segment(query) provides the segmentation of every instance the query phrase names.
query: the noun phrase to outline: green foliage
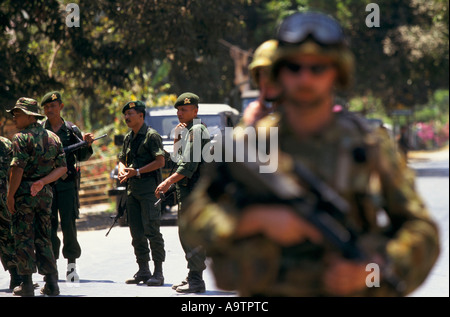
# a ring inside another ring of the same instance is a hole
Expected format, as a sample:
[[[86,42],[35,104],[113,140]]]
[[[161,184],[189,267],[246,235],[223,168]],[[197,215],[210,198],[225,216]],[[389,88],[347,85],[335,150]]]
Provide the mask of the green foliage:
[[[357,61],[354,89],[342,95],[350,101],[351,107],[363,107],[368,113],[387,114],[397,106],[410,107],[424,104],[423,116],[430,116],[438,110],[431,110],[442,89],[448,89],[448,29],[449,25],[448,2],[443,0],[376,0],[380,8],[380,28],[366,27],[366,5],[371,1],[349,0],[227,0],[218,1],[202,0],[82,1],[60,0],[27,0],[23,1],[1,1],[0,6],[0,105],[10,107],[21,95],[39,99],[49,90],[62,90],[65,104],[64,116],[75,122],[84,130],[96,130],[108,127],[118,132],[124,130],[120,109],[125,102],[134,98],[144,100],[148,106],[170,104],[175,96],[185,91],[193,91],[200,95],[203,102],[225,102],[235,100],[234,65],[228,48],[218,41],[223,39],[246,50],[253,50],[264,41],[274,36],[277,25],[290,13],[311,9],[323,11],[336,17],[342,24],[348,36]],[[81,27],[66,26],[66,5],[72,2],[79,3]],[[448,98],[443,100],[439,107],[448,107]]]

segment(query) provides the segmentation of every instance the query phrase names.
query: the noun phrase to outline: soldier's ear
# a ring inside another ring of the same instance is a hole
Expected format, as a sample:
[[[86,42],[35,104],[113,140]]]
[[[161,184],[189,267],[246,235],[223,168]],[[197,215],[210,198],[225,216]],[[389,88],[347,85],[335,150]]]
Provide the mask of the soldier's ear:
[[[60,104],[61,109],[60,107],[61,111],[64,107],[64,103],[62,101]]]

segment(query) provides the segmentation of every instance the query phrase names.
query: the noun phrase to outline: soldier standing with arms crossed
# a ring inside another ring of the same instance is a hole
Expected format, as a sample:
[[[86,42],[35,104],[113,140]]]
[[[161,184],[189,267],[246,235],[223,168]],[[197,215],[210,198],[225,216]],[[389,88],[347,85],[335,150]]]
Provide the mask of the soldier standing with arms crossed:
[[[13,120],[19,132],[12,139],[13,153],[11,164],[10,180],[7,198],[8,209],[12,216],[12,224],[16,248],[17,268],[18,272],[22,277],[22,283],[13,290],[14,295],[27,296],[34,296],[34,287],[32,281],[32,275],[37,269],[40,274],[45,275],[46,281],[45,286],[41,289],[41,293],[52,296],[59,295],[58,276],[57,267],[51,244],[51,205],[53,193],[50,184],[67,172],[65,156],[62,145],[59,139],[54,133],[43,128],[36,120],[45,118],[38,111],[38,104],[36,100],[22,97],[16,103],[13,109],[7,111],[13,115]]]
[[[362,119],[344,111],[333,114],[335,88],[348,88],[353,71],[353,58],[340,25],[332,18],[322,13],[308,12],[294,14],[284,20],[278,31],[277,38],[279,45],[273,60],[271,75],[282,90],[282,102],[277,113],[258,122],[257,127],[278,127],[279,145],[278,154],[278,171],[272,176],[292,183],[286,189],[295,190],[295,196],[308,204],[291,206],[288,200],[279,199],[279,203],[267,204],[264,195],[258,196],[263,183],[252,183],[241,169],[226,185],[220,185],[239,164],[222,164],[220,168],[208,173],[191,197],[187,212],[183,214],[179,225],[188,231],[193,243],[200,243],[210,252],[214,265],[221,267],[215,273],[219,288],[236,289],[244,296],[405,296],[418,287],[426,278],[438,257],[440,245],[437,227],[414,187],[414,177],[386,134],[370,130]],[[299,172],[298,163],[303,165],[318,180],[336,193],[333,200],[323,200],[332,203],[343,200],[348,207],[339,220],[345,234],[340,242],[346,243],[350,227],[356,233],[358,250],[365,256],[359,257],[345,256],[343,249],[332,243],[327,231],[305,219],[305,214],[317,222],[330,218],[319,218],[319,209],[326,210],[330,205],[313,205],[318,196],[310,178]],[[379,285],[371,288],[367,283],[369,262],[379,267]],[[237,206],[233,197],[234,192],[237,197],[253,192],[250,202],[246,205]],[[386,215],[386,223],[379,222],[381,214]],[[224,193],[229,188],[236,190]]]
[[[82,139],[88,143],[88,146],[66,154],[67,172],[53,186],[52,217],[52,245],[55,258],[59,258],[60,248],[61,242],[57,234],[59,224],[58,215],[58,210],[61,223],[61,230],[63,234],[63,243],[62,254],[68,261],[66,275],[67,277],[70,273],[72,281],[80,279],[76,270],[76,259],[80,257],[81,253],[81,248],[77,240],[77,235],[76,220],[79,216],[79,207],[78,184],[80,175],[76,166],[78,162],[85,161],[89,159],[93,153],[91,145],[94,139],[94,135],[87,133],[82,136],[78,128],[70,122],[64,120],[61,116],[61,112],[64,107],[60,92],[54,91],[48,93],[42,98],[41,105],[47,118],[43,124],[44,128],[55,133],[60,139],[64,148],[82,141]]]
[[[160,205],[154,206],[156,199],[154,191],[162,178],[161,169],[165,164],[164,153],[161,136],[156,131],[145,124],[145,104],[141,101],[130,101],[122,109],[127,126],[132,130],[125,135],[122,151],[118,155],[119,164],[118,177],[121,183],[127,183],[127,202],[126,207],[134,251],[139,269],[132,279],[127,280],[126,284],[137,284],[143,282],[150,286],[160,286],[164,284],[164,279],[162,265],[165,259],[164,241],[160,229],[160,223],[161,209]],[[149,266],[150,256],[149,242],[154,265],[154,271],[152,276]]]
[[[177,115],[180,122],[175,129],[174,150],[179,148],[179,153],[183,157],[177,162],[178,167],[175,173],[168,177],[156,188],[155,194],[158,199],[161,193],[165,193],[172,184],[176,184],[176,188],[179,207],[179,216],[184,212],[184,205],[185,201],[199,180],[202,165],[204,164],[201,151],[210,140],[209,132],[204,124],[193,122],[197,118],[199,97],[192,93],[187,92],[180,95],[177,99],[174,106],[177,110]],[[199,246],[186,243],[186,233],[179,227],[179,236],[181,244],[185,253],[189,271],[187,278],[179,284],[172,285],[172,288],[181,293],[188,293],[205,292],[205,285],[202,274],[206,267],[205,262],[206,258],[204,250]],[[197,149],[201,153],[194,153]],[[197,144],[202,146],[197,148]]]

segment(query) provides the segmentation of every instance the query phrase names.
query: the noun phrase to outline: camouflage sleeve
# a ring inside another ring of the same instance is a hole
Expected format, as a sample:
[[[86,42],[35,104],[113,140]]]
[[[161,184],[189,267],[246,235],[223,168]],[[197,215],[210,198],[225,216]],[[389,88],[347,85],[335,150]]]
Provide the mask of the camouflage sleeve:
[[[223,248],[227,249],[234,240],[234,235],[239,219],[239,214],[232,201],[224,199],[219,199],[220,203],[212,200],[207,193],[211,186],[211,180],[218,171],[213,163],[204,170],[204,174],[186,200],[186,212],[180,213],[179,224],[180,228],[187,232],[186,236],[193,245],[202,245],[207,250],[213,249],[215,250]]]
[[[395,149],[391,139],[381,135],[382,140],[378,157],[380,176],[385,204],[385,209],[390,219],[395,234],[386,246],[386,255],[395,273],[405,286],[404,294],[408,294],[420,285],[426,278],[434,264],[440,252],[440,245],[437,225],[431,217],[428,210],[415,188],[415,176]]]
[[[28,147],[27,136],[28,135],[20,133],[16,133],[18,134],[15,134],[12,140],[12,147],[13,153],[11,162],[10,166],[13,167],[18,167],[24,169],[30,159],[30,154],[28,150],[27,149]]]

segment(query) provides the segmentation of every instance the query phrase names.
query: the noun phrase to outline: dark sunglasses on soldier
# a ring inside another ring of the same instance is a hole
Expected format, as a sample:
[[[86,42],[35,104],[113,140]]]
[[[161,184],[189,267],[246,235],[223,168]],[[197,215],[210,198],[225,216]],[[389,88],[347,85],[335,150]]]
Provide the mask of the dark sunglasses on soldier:
[[[306,70],[308,70],[311,74],[316,75],[320,75],[324,73],[332,67],[334,65],[330,63],[312,64],[300,63],[296,63],[288,61],[285,61],[281,63],[280,68],[285,68],[289,70],[290,72],[295,73],[300,73]]]
[[[278,31],[277,36],[280,46],[290,46],[299,44],[310,38],[311,38],[316,42],[323,45],[334,45],[345,44],[346,39],[342,29],[337,21],[325,14],[313,12],[309,12],[307,13],[295,13],[284,20]]]

